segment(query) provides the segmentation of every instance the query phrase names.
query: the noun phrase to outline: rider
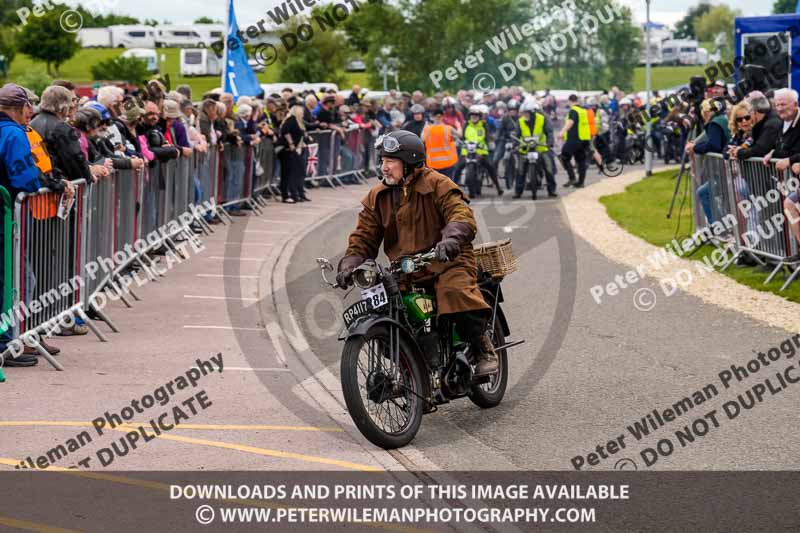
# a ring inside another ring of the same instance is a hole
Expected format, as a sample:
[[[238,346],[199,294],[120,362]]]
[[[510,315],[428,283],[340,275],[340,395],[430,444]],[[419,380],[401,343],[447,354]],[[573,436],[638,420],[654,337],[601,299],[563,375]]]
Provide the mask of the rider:
[[[352,284],[353,269],[368,259],[374,259],[378,254],[381,241],[386,254],[391,261],[435,248],[437,262],[427,267],[426,271],[412,276],[415,283],[435,288],[438,316],[449,315],[460,338],[469,343],[472,357],[476,365],[475,376],[492,374],[498,370],[498,360],[486,329],[491,310],[484,300],[477,284],[477,265],[472,245],[476,232],[475,218],[460,188],[445,176],[425,166],[425,146],[420,138],[408,131],[396,131],[379,138],[376,144],[378,155],[381,159],[382,183],[374,186],[363,200],[355,231],[350,234],[346,253],[338,265],[337,281],[342,288]]]
[[[496,188],[498,196],[502,195],[503,191],[497,179],[496,173],[494,168],[487,159],[489,153],[487,141],[487,131],[485,123],[481,119],[481,108],[477,105],[472,105],[469,110],[469,121],[465,127],[463,136],[465,144],[471,142],[477,144],[477,148],[478,164],[486,170]],[[460,184],[460,174],[466,164],[466,160],[463,156],[455,168],[454,175],[455,182]],[[466,157],[467,151],[466,146],[462,148],[461,155]]]
[[[527,137],[538,137],[536,151],[540,153],[539,165],[546,178],[548,194],[551,198],[557,198],[555,177],[553,172],[554,162],[550,156],[553,148],[554,136],[550,122],[544,114],[538,110],[538,104],[532,101],[528,101],[522,104],[519,122],[520,137],[523,141]],[[514,198],[519,198],[523,195],[529,163],[527,157],[528,150],[524,143],[518,147],[521,164],[517,176]],[[533,199],[537,198],[537,184],[531,183]]]
[[[507,106],[507,112],[502,114],[501,119],[496,138],[496,147],[494,155],[494,164],[496,169],[499,169],[500,162],[505,156],[505,144],[512,141],[512,136],[519,137],[518,123],[519,113],[519,102],[513,99],[509,99]],[[513,185],[515,177],[514,170],[514,158],[509,156],[505,172],[506,188],[510,189]],[[498,105],[503,102],[498,102]]]

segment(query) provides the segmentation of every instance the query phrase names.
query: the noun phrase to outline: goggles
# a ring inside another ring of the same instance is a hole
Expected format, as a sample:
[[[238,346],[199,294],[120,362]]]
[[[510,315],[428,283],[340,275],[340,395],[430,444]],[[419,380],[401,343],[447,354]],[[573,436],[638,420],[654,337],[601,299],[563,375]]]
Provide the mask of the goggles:
[[[384,153],[392,153],[396,152],[400,150],[400,145],[399,141],[395,138],[387,135],[382,135],[375,141],[375,147],[377,148],[382,147]]]

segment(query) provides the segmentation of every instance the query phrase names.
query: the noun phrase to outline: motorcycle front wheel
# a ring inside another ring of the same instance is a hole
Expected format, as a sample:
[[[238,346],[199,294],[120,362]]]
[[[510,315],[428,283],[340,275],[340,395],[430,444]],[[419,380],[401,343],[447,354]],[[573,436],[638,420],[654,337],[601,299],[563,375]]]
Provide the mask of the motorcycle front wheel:
[[[399,344],[399,364],[395,364],[391,359],[389,327],[378,325],[368,330],[364,336],[351,338],[346,341],[341,359],[341,379],[344,399],[350,415],[358,429],[370,442],[384,449],[393,449],[407,445],[416,436],[422,420],[424,407],[423,392],[423,372],[419,362],[413,355],[413,351],[401,336]]]
[[[468,192],[471,197],[474,197],[479,195],[481,191],[481,185],[477,173],[476,165],[472,164],[468,164],[465,171],[465,183],[467,187]]]
[[[508,378],[508,368],[507,349],[496,351],[498,359],[499,367],[497,372],[491,376],[489,383],[476,384],[471,386],[468,395],[471,401],[476,405],[482,408],[493,408],[500,404],[504,396],[506,390]],[[500,322],[496,320],[494,326],[494,332],[489,331],[493,346],[497,347],[505,344],[505,340]]]

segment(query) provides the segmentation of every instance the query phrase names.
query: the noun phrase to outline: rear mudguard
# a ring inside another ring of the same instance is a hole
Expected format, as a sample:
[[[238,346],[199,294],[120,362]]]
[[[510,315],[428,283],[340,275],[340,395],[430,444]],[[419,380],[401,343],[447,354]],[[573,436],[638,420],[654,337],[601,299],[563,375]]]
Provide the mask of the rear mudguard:
[[[500,323],[504,337],[510,337],[510,329],[503,311],[500,305],[503,301],[502,289],[498,285],[496,282],[488,281],[480,284],[480,289],[485,301],[490,307],[494,307],[495,290],[497,290],[498,300],[498,304],[496,308],[496,320]]]
[[[349,328],[344,329],[340,335],[338,340],[349,340],[350,338],[363,336],[374,326],[383,324],[396,327],[396,330],[400,332],[404,339],[414,352],[410,355],[416,358],[421,366],[423,377],[422,389],[424,398],[430,399],[432,394],[430,387],[430,378],[431,370],[424,354],[412,333],[407,330],[403,325],[389,316],[379,315],[367,315],[358,319],[351,324]]]

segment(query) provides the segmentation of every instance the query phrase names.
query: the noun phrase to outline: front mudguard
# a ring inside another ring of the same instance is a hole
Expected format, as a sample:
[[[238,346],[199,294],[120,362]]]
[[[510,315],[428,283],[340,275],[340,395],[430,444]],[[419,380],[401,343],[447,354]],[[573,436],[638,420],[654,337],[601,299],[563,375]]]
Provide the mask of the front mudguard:
[[[430,399],[432,395],[429,378],[431,371],[426,358],[416,339],[412,333],[398,321],[388,316],[380,315],[367,315],[357,319],[351,324],[349,328],[344,328],[339,337],[339,340],[349,340],[350,338],[364,336],[373,326],[384,324],[388,326],[394,326],[400,333],[406,342],[412,349],[414,353],[408,355],[416,358],[420,365],[423,371],[423,379],[422,388],[425,398]]]

